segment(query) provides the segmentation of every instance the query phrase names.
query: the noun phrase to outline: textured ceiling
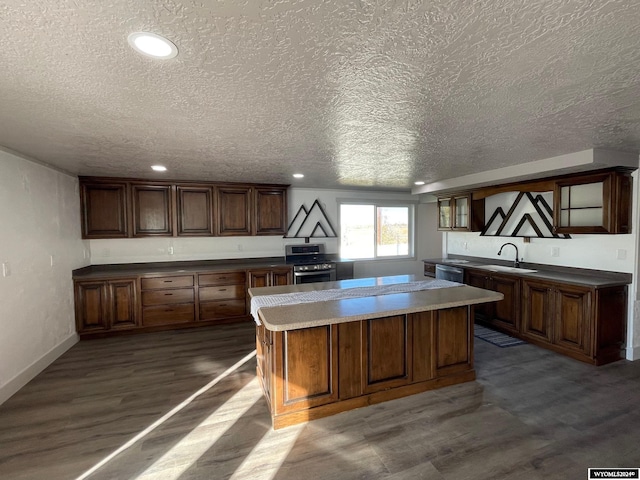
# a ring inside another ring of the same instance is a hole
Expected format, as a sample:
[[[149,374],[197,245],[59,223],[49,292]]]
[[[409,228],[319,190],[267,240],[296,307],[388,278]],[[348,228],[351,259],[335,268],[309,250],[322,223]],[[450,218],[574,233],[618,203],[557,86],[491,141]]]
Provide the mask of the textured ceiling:
[[[0,5],[0,145],[76,174],[285,183],[303,186],[409,189],[415,180],[435,181],[593,148],[640,150],[640,1],[554,0],[418,1],[220,0],[203,1],[99,0],[4,0]],[[178,45],[179,56],[163,63],[139,55],[127,45],[127,34],[142,30],[163,34]],[[151,172],[149,166],[160,162],[170,169],[165,175]],[[290,177],[295,171],[307,175],[301,182]]]

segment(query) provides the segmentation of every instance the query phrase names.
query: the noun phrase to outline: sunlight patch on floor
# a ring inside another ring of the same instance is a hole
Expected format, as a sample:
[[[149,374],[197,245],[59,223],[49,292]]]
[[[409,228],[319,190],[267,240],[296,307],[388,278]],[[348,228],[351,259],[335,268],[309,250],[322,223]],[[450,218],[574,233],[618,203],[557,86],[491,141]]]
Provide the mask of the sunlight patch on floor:
[[[255,357],[256,351],[254,350],[226,370],[220,375],[201,388],[167,413],[143,430],[95,465],[76,478],[76,480],[84,480],[122,453],[138,442],[190,404],[200,396],[212,388],[225,378],[234,372],[251,359]]]
[[[186,435],[176,444],[150,466],[141,474],[137,476],[135,480],[156,480],[160,477],[164,480],[177,480],[225,434],[251,408],[262,398],[262,392],[258,384],[258,379],[254,378],[240,390]]]

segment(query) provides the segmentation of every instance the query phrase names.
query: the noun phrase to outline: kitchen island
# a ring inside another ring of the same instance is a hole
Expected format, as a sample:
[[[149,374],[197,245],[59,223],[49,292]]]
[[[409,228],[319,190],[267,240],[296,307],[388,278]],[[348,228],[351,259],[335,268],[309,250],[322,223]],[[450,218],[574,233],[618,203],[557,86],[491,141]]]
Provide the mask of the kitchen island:
[[[438,280],[417,280],[412,274],[321,283],[249,289],[256,321],[257,374],[270,410],[274,429],[280,428],[364,406],[476,379],[473,364],[473,305],[502,300],[502,294],[460,284]],[[350,297],[341,299],[341,292]]]

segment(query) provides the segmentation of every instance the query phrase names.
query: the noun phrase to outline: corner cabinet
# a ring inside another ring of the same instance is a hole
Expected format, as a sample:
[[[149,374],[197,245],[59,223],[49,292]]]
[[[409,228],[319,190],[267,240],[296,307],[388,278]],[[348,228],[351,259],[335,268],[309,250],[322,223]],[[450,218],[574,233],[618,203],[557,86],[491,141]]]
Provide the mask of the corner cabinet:
[[[623,234],[631,232],[632,179],[629,173],[611,172],[575,177],[555,182],[554,197],[554,232],[564,234],[596,233],[613,234]]]
[[[108,182],[81,182],[80,187],[82,230],[82,237],[86,239],[103,238],[125,238],[129,236],[128,213],[128,185],[124,182]]]
[[[285,235],[287,227],[287,185],[246,184],[230,184],[199,182],[145,181],[134,179],[120,179],[101,177],[80,177],[80,191],[82,226],[82,237],[86,239],[147,237],[152,236],[178,237],[274,235]]]
[[[481,231],[484,227],[484,199],[478,200],[473,200],[471,194],[462,194],[438,198],[438,229],[446,231]]]
[[[137,278],[121,278],[119,279],[105,280],[75,281],[75,296],[76,326],[78,333],[97,332],[103,332],[115,330],[128,330],[138,327],[138,297]]]

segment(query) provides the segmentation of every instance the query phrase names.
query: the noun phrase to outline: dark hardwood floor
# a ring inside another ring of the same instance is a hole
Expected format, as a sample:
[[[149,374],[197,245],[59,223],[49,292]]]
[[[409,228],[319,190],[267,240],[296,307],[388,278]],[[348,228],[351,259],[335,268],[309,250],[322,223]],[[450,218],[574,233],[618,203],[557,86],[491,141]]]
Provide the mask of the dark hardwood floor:
[[[255,357],[247,356],[254,350],[254,327],[250,323],[80,342],[0,407],[0,479],[30,479],[261,479],[585,479],[588,467],[640,467],[640,362],[621,361],[601,367],[590,366],[530,345],[502,349],[480,340],[475,341],[477,380],[341,414],[274,432],[270,427],[270,418],[255,377]]]

